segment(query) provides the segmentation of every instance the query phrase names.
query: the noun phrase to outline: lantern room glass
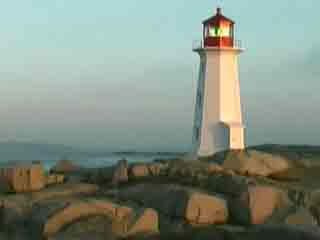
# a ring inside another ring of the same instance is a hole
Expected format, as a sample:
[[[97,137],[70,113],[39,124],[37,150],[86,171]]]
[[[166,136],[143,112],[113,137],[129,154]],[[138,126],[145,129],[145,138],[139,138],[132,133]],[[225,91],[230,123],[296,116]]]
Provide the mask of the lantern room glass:
[[[210,26],[209,29],[209,36],[212,37],[231,37],[231,30],[230,26]]]

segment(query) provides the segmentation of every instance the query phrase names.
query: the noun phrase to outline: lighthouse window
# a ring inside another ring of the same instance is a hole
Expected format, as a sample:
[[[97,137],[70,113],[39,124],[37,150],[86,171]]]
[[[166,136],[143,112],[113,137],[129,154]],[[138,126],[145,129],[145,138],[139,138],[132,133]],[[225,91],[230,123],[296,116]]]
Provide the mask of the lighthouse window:
[[[222,36],[226,37],[230,36],[230,28],[228,27],[223,27],[222,30]]]
[[[211,29],[210,27],[209,34],[210,36],[215,37],[219,37],[221,34],[221,28],[217,27],[212,27]]]
[[[209,35],[212,37],[226,37],[230,36],[230,28],[228,27],[220,27],[214,26],[216,27],[211,27],[209,31]]]
[[[198,140],[199,140],[200,134],[200,130],[197,126],[195,134],[195,139]]]
[[[206,37],[211,34],[209,32],[209,27],[207,26],[205,26],[204,33],[205,33],[205,37]]]
[[[201,107],[202,103],[202,98],[200,90],[198,93],[197,99],[198,97],[197,101],[200,107]]]

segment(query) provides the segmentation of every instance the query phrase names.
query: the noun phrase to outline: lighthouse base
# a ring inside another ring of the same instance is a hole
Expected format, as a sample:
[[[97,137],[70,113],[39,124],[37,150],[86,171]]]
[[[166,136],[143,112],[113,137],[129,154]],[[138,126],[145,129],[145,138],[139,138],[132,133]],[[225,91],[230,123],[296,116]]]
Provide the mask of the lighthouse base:
[[[211,156],[218,152],[229,150],[242,150],[245,148],[244,139],[244,131],[245,127],[241,123],[233,122],[218,122],[213,124],[203,133],[207,135],[202,137],[199,147],[195,149],[195,154],[199,157],[206,157]]]

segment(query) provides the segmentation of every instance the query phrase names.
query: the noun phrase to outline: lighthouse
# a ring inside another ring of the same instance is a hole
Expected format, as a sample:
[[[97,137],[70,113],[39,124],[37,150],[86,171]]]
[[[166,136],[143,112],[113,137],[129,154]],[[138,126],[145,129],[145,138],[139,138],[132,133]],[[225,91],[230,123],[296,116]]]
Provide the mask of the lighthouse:
[[[199,54],[200,58],[200,63],[198,83],[197,87],[192,144],[193,146],[193,153],[198,157],[203,157],[210,156],[218,152],[228,150],[241,150],[245,148],[244,133],[244,127],[242,119],[238,62],[238,56],[243,50],[238,41],[235,40],[235,22],[226,17],[222,13],[221,8],[218,8],[216,14],[203,22],[203,34],[201,43],[193,47],[193,51]]]

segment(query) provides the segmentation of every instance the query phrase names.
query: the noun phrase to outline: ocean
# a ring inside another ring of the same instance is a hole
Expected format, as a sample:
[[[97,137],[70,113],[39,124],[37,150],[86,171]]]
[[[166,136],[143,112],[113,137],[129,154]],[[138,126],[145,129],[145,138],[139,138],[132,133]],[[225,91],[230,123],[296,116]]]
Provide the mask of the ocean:
[[[115,153],[111,153],[104,156],[87,159],[67,159],[70,160],[80,166],[88,168],[94,168],[111,166],[115,164],[120,160],[122,159],[126,159],[129,163],[136,162],[151,162],[155,160],[156,159],[173,159],[178,157],[182,155],[180,154],[176,154],[172,153],[168,154],[154,153],[125,153],[121,154],[119,153],[113,154]],[[60,159],[52,159],[48,160],[42,160],[43,165],[46,170],[50,170]]]

